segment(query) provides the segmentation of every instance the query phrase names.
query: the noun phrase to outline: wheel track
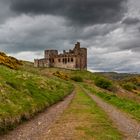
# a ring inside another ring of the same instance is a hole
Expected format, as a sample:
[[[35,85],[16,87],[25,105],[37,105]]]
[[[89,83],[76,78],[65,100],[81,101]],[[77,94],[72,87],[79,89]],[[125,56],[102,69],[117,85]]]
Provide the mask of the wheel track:
[[[124,140],[140,140],[140,123],[130,117],[125,113],[121,111],[115,107],[109,104],[104,101],[99,97],[86,91],[87,90],[83,89],[87,95],[91,97],[97,104],[100,107],[107,113],[109,117],[112,121],[117,127],[119,131],[123,132],[124,136],[125,136]]]

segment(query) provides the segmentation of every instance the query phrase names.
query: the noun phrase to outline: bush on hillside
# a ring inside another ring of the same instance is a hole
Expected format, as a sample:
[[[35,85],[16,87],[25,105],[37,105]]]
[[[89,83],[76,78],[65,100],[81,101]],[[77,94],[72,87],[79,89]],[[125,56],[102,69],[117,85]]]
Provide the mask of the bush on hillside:
[[[68,75],[62,72],[57,71],[54,73],[52,74],[64,80],[69,80],[69,79]]]
[[[133,83],[129,82],[127,83],[126,83],[122,85],[124,89],[128,90],[129,91],[136,90],[137,88]]]
[[[96,86],[100,87],[101,88],[109,90],[113,90],[114,87],[113,86],[112,82],[109,80],[103,77],[97,77],[96,79],[95,77],[95,82]]]
[[[83,81],[82,77],[78,76],[75,76],[71,77],[71,80],[78,82],[83,82]]]

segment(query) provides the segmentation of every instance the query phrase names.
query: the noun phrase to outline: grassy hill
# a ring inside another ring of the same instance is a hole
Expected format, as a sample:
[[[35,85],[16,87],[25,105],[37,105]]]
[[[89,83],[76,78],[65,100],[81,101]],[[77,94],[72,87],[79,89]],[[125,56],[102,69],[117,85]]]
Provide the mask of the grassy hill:
[[[49,77],[41,75],[38,71],[40,71],[32,67],[29,68],[27,64],[26,63],[17,70],[10,68],[13,68],[13,64],[17,67],[16,63],[11,63],[16,61],[16,59],[8,60],[7,56],[6,55],[6,60],[4,64],[0,65],[0,133],[4,133],[6,131],[10,129],[12,129],[18,124],[22,122],[31,118],[37,113],[44,110],[44,109],[61,100],[70,93],[73,89],[73,85],[69,82],[58,78],[53,76]],[[24,70],[24,65],[27,65],[26,70]],[[34,72],[31,72],[31,69],[34,69]],[[11,64],[11,66],[8,65]]]

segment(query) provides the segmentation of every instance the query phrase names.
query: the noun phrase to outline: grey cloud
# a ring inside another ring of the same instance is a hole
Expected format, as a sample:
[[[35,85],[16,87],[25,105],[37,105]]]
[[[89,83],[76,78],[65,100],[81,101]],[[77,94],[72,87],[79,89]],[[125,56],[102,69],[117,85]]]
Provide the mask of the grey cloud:
[[[130,25],[134,25],[140,23],[140,19],[136,18],[129,17],[125,18],[122,22],[124,24]]]
[[[11,17],[17,15],[15,13],[10,10],[10,1],[8,0],[1,0],[0,3],[0,24],[4,23],[7,19]]]
[[[68,50],[71,49],[76,41],[80,41],[82,46],[88,48],[88,67],[94,70],[107,71],[127,71],[140,72],[140,58],[139,54],[140,50],[140,40],[139,42],[140,34],[139,25],[133,17],[129,16],[132,19],[125,18],[121,24],[121,22],[124,11],[121,3],[127,0],[70,0],[33,0],[7,0],[6,4],[1,5],[0,1],[0,8],[7,6],[7,12],[3,13],[2,17],[6,19],[9,15],[7,13],[11,11],[11,14],[15,13],[17,17],[12,18],[7,20],[5,23],[0,25],[0,51],[4,51],[18,58],[28,60],[32,60],[35,58],[42,58],[44,49],[57,49],[61,51],[64,49]],[[8,9],[9,5],[12,9]],[[77,26],[72,26],[75,24]]]
[[[18,13],[22,13],[39,14],[48,14],[53,15],[62,16],[66,18],[73,23],[77,24],[78,25],[90,25],[100,23],[112,23],[118,21],[123,16],[125,7],[124,9],[123,3],[127,1],[128,0],[38,0],[13,0],[10,7],[11,7],[12,10]]]
[[[84,46],[89,47],[91,46],[92,42],[96,41],[96,36],[102,37],[108,34],[119,26],[118,24],[110,24],[96,25],[78,29],[74,28],[75,27],[68,26],[64,23],[67,22],[62,18],[60,18],[52,16],[42,16],[30,17],[26,15],[23,15],[18,17],[10,20],[0,28],[0,46],[1,50],[11,53],[15,52],[30,51],[40,51],[48,48],[51,49],[56,49],[61,50],[66,49],[70,49],[75,42],[80,41],[81,41]],[[24,24],[27,23],[29,24]]]
[[[45,49],[56,49],[61,50],[65,49],[71,45],[68,40],[72,40],[72,37],[71,37],[74,31],[72,33],[72,29],[73,28],[64,26],[64,20],[61,18],[54,17],[50,16],[45,16],[29,17],[25,15],[24,15],[16,18],[14,18],[8,21],[7,23],[0,26],[0,47],[1,51],[4,51],[10,53],[16,53],[28,51],[42,51]],[[55,19],[56,23],[54,21]],[[24,24],[27,23],[29,24]],[[59,25],[59,29],[58,27]]]

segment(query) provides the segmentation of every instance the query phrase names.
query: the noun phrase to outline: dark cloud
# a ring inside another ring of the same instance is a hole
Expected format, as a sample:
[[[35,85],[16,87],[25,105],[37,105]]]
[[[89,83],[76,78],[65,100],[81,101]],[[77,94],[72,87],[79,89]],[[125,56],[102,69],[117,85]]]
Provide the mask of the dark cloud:
[[[140,23],[140,19],[136,18],[129,17],[125,18],[122,22],[124,24],[130,25],[134,25]]]
[[[122,16],[125,8],[123,7],[123,3],[127,1],[128,0],[13,0],[11,4],[11,9],[16,12],[18,13],[22,13],[39,14],[48,14],[53,15],[62,16],[75,23],[79,25],[86,25],[100,23],[110,23],[118,21]]]
[[[64,50],[68,50],[74,47],[75,42],[80,41],[82,47],[88,47],[88,68],[93,70],[102,71],[136,72],[140,72],[140,54],[140,36],[139,11],[139,0],[128,0],[132,3],[125,3],[127,0],[0,0],[0,50],[5,52],[20,59],[33,61],[34,58],[42,58],[45,49],[57,49],[60,51]],[[126,6],[128,6],[128,11],[125,13],[127,9]]]
[[[11,11],[10,6],[10,1],[8,0],[1,0],[0,3],[0,24],[4,23],[8,18],[16,15],[15,13]]]

